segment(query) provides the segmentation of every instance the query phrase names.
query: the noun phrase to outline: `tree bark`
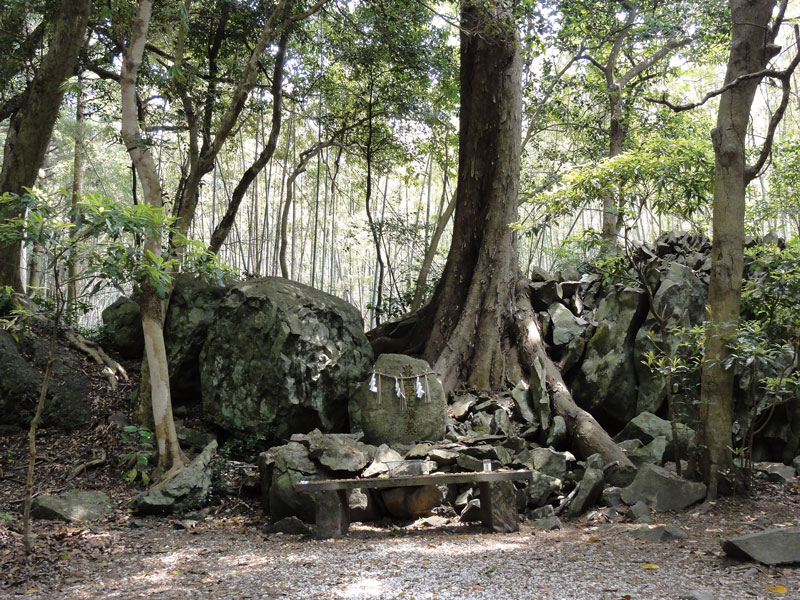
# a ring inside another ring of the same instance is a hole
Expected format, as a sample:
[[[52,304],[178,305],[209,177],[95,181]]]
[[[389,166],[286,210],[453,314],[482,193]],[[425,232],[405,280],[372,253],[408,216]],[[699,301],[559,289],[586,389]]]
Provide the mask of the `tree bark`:
[[[634,467],[590,414],[576,406],[554,363],[548,358],[531,307],[526,283],[519,279],[515,236],[509,225],[516,218],[521,144],[521,65],[518,37],[510,1],[490,3],[466,0],[461,5],[461,97],[458,182],[452,242],[444,272],[429,304],[399,322],[384,324],[368,333],[375,353],[390,352],[421,353],[433,366],[448,393],[460,382],[481,390],[505,389],[512,375],[520,375],[519,366],[531,368],[540,360],[545,369],[555,412],[563,417],[580,456],[601,453],[608,463],[617,462],[618,468],[630,470]]]
[[[441,378],[446,389],[451,389],[460,381],[480,389],[498,389],[505,384],[506,374],[503,352],[509,348],[505,320],[517,271],[517,255],[514,232],[509,226],[516,216],[519,179],[522,107],[520,42],[511,3],[504,1],[491,5],[482,2],[464,1],[461,6],[460,93],[459,174],[452,243],[442,277],[434,294],[423,330],[429,331],[423,353]]]
[[[698,440],[701,457],[701,475],[708,485],[708,497],[712,499],[731,488],[725,483],[733,483],[734,465],[731,449],[732,439],[734,369],[724,365],[731,353],[729,346],[735,339],[740,310],[743,263],[745,190],[752,176],[746,165],[746,136],[753,99],[762,77],[742,81],[721,95],[716,127],[711,133],[715,154],[715,174],[713,208],[712,266],[709,288],[709,318],[707,322],[700,408],[701,424]],[[769,24],[776,0],[731,0],[732,36],[725,84],[742,75],[762,71],[777,52],[774,42],[779,23]]]
[[[27,92],[25,100],[11,119],[5,142],[2,171],[0,171],[0,195],[7,193],[23,195],[26,188],[33,188],[49,142],[63,97],[62,83],[72,72],[83,42],[92,0],[61,0],[56,14],[48,50]],[[9,285],[19,292],[23,291],[20,264],[22,246],[20,242],[0,246],[0,285]],[[6,208],[0,211],[0,220],[4,221],[21,217],[19,210]]]
[[[162,320],[163,303],[152,282],[146,281],[141,283],[141,314],[149,376],[156,439],[159,453],[159,466],[168,470],[168,476],[183,467],[187,461],[178,443],[172,412],[166,352],[164,342]],[[132,26],[130,44],[125,48],[121,70],[122,114],[122,138],[141,181],[144,201],[156,210],[162,209],[162,190],[156,166],[148,146],[142,138],[139,128],[136,98],[136,86],[152,10],[152,0],[140,0],[137,15]],[[161,231],[155,230],[145,239],[145,252],[155,257],[161,256]]]
[[[71,189],[70,212],[70,222],[77,227],[77,206],[83,193],[83,189],[85,169],[85,116],[85,99],[82,78],[79,73],[78,82],[78,92],[76,100],[76,113],[73,167],[73,180]],[[67,260],[67,309],[74,315],[77,308],[79,267],[77,258],[71,253]]]

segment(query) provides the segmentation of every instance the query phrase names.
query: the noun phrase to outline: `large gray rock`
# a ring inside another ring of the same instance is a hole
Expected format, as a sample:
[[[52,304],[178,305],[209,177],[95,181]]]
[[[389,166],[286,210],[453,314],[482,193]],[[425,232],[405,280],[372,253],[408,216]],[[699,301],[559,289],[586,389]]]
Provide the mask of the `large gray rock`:
[[[269,496],[266,503],[269,507],[269,514],[274,521],[291,516],[296,516],[307,522],[315,522],[315,502],[312,494],[295,491],[294,485],[303,480],[313,480],[326,479],[327,477],[309,457],[307,448],[303,444],[296,442],[289,442],[288,444],[272,449],[274,464],[272,468],[272,481],[268,491]]]
[[[536,448],[530,451],[532,463],[532,468],[551,477],[563,480],[566,475],[567,467],[567,454],[563,452],[559,452],[549,448]]]
[[[514,403],[515,412],[525,423],[538,423],[538,419],[533,411],[530,392],[528,384],[521,380],[512,391],[511,396]]]
[[[528,499],[528,505],[535,508],[540,507],[546,504],[553,493],[560,489],[562,484],[561,480],[533,470],[531,479],[525,489]]]
[[[376,391],[371,391],[369,379],[357,386],[351,397],[349,406],[350,410],[351,429],[364,431],[364,440],[373,444],[408,443],[423,440],[437,441],[444,439],[447,425],[447,404],[442,386],[425,361],[398,354],[382,354],[374,365]],[[416,394],[417,376],[419,376],[420,386],[425,393],[420,399]],[[396,392],[396,385],[400,385],[406,398],[399,397]],[[394,377],[406,377],[396,381]]]
[[[639,501],[643,501],[655,509],[661,511],[676,511],[681,510],[702,499],[706,493],[706,486],[702,483],[688,481],[661,467],[654,465],[645,464],[639,469],[633,482],[622,490],[622,500],[627,504],[632,505]]]
[[[28,427],[36,409],[43,381],[43,373],[48,360],[49,344],[45,330],[41,335],[34,331],[23,332],[17,342],[9,331],[0,329],[0,431],[11,431]],[[40,426],[53,426],[70,431],[90,423],[92,418],[90,398],[91,382],[83,372],[82,356],[66,346],[58,344],[55,354],[43,415]]]
[[[201,379],[199,357],[211,326],[214,322],[217,309],[228,291],[226,287],[209,284],[201,279],[191,275],[184,274],[176,276],[164,325],[164,336],[168,359],[172,397],[175,403],[199,404],[201,397]]]
[[[643,320],[646,307],[646,296],[642,290],[627,287],[615,289],[605,295],[601,301],[596,314],[598,325],[587,345],[583,362],[569,382],[576,402],[583,408],[612,422],[625,423],[636,414],[636,401],[638,394],[638,385],[634,363],[633,340]]]
[[[588,468],[585,473],[579,484],[579,488],[576,494],[571,501],[567,510],[567,516],[571,518],[577,517],[584,513],[587,509],[596,503],[603,491],[605,482],[602,469]]]
[[[760,462],[754,465],[755,470],[759,475],[764,476],[770,481],[781,482],[787,482],[793,479],[796,474],[795,467],[781,463]]]
[[[146,492],[135,497],[130,503],[130,507],[135,514],[162,514],[179,513],[202,508],[208,503],[212,485],[210,464],[217,450],[217,441],[214,440],[180,472],[173,478],[163,483],[156,485]]]
[[[361,475],[363,477],[370,477],[386,473],[390,470],[387,463],[397,463],[403,461],[403,457],[396,451],[385,444],[381,444],[375,451],[372,463],[369,466]]]
[[[762,531],[722,541],[722,548],[728,555],[738,558],[751,559],[769,565],[774,565],[800,563],[800,528],[789,528],[785,529],[775,529]]]
[[[71,490],[58,495],[44,495],[35,497],[31,504],[31,516],[38,519],[53,520],[59,520],[76,523],[97,520],[111,512],[113,506],[110,499],[104,492],[83,490]]]
[[[662,436],[658,436],[647,444],[633,451],[629,456],[630,460],[637,468],[644,464],[650,464],[663,465],[666,451],[668,445],[667,439]],[[675,458],[673,457],[665,457],[668,458]]]
[[[555,302],[560,302],[564,296],[561,284],[553,279],[548,279],[540,282],[532,282],[530,285],[530,295],[533,308],[538,311],[546,311],[549,306]]]
[[[548,309],[551,319],[552,337],[554,345],[559,346],[570,343],[573,338],[581,336],[589,323],[580,317],[575,317],[571,311],[559,302],[554,302]]]
[[[206,418],[237,436],[262,435],[267,443],[275,443],[298,431],[307,431],[317,426],[324,431],[343,431],[347,426],[347,400],[350,383],[364,378],[372,361],[372,352],[363,330],[361,316],[355,308],[342,300],[300,284],[279,278],[264,278],[234,285],[217,311],[200,355],[203,411]]]
[[[331,471],[348,473],[354,476],[366,466],[375,453],[375,449],[357,440],[350,434],[327,434],[317,433],[308,435],[309,455]]]
[[[613,438],[618,442],[637,439],[644,444],[648,444],[658,437],[666,438],[667,443],[665,460],[674,460],[674,449],[672,427],[671,422],[663,419],[649,412],[642,412],[628,422],[624,428]],[[695,434],[694,430],[681,423],[676,423],[676,429],[678,433],[678,445],[682,456],[686,456],[688,444]]]
[[[103,329],[101,342],[104,348],[125,359],[137,360],[142,358],[144,351],[144,339],[142,330],[140,308],[138,302],[126,296],[122,296],[102,311]]]
[[[634,364],[638,377],[639,385],[636,406],[637,412],[645,411],[656,412],[665,400],[665,380],[655,376],[645,362],[645,358],[650,351],[665,351],[670,356],[675,355],[680,341],[679,337],[670,333],[677,328],[690,328],[703,322],[707,295],[707,287],[692,270],[686,266],[673,262],[669,266],[654,296],[654,308],[665,317],[667,334],[666,339],[666,348],[662,348],[662,333],[660,323],[649,313],[644,324],[636,335]]]

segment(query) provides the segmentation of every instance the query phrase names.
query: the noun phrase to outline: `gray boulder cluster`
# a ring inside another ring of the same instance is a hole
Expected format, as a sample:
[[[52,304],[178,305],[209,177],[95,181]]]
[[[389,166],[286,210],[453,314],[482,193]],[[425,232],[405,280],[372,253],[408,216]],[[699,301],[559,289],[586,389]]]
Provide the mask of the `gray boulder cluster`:
[[[395,465],[417,468],[418,474],[482,471],[487,460],[493,469],[525,469],[533,471],[531,481],[517,482],[517,509],[537,526],[548,529],[562,526],[557,515],[576,518],[599,503],[609,518],[628,518],[646,523],[650,508],[661,511],[681,510],[705,497],[705,485],[680,479],[671,471],[652,463],[643,463],[633,480],[623,487],[612,486],[606,479],[607,468],[599,454],[580,462],[569,452],[541,446],[513,434],[458,435],[451,426],[444,440],[407,444],[397,443],[376,445],[364,443],[361,434],[327,434],[317,430],[307,434],[295,434],[288,443],[261,453],[258,460],[262,506],[275,522],[295,516],[307,522],[314,522],[315,508],[313,495],[295,491],[295,485],[301,481],[379,477],[397,474]],[[480,491],[477,485],[466,484],[458,486],[401,487],[377,490],[357,489],[350,497],[351,518],[355,521],[372,521],[383,517],[412,518],[434,514],[459,518],[463,521],[481,521]]]
[[[545,336],[561,366],[564,378],[579,405],[612,428],[618,428],[643,411],[658,413],[665,399],[664,382],[654,377],[643,362],[648,352],[654,349],[652,338],[661,339],[661,326],[650,312],[648,293],[638,286],[604,285],[602,275],[568,269],[551,276],[544,272],[537,272],[531,285],[533,305],[542,319]],[[657,313],[663,314],[668,332],[677,327],[690,328],[703,322],[710,265],[710,242],[702,235],[670,233],[658,239],[653,246],[640,246],[636,258],[641,265],[654,296],[653,300]],[[671,351],[678,345],[677,337],[667,335]]]
[[[279,444],[293,433],[319,427],[326,431],[346,431],[348,427],[348,401],[351,382],[363,380],[374,359],[358,310],[343,300],[301,284],[274,277],[244,281],[221,287],[210,286],[188,276],[179,276],[176,281],[164,328],[173,400],[178,412],[190,412],[221,428],[229,435],[243,439],[257,435],[266,444]],[[129,307],[134,301],[122,298],[104,312],[106,336],[117,351],[131,358],[141,358],[125,354],[126,349],[137,350],[139,345],[125,336],[142,333],[130,326],[130,321],[138,318],[138,312]]]

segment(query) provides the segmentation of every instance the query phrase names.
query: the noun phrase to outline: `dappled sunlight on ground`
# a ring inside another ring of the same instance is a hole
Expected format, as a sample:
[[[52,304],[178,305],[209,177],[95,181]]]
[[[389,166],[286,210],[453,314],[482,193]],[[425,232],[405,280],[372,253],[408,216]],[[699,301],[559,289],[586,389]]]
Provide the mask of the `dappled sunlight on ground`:
[[[258,527],[229,520],[208,519],[190,531],[174,530],[169,520],[149,519],[142,528],[117,527],[88,536],[99,552],[75,552],[57,577],[24,582],[4,597],[37,598],[49,600],[116,598],[127,600],[150,598],[183,600],[193,598],[400,600],[619,600],[628,596],[638,600],[674,600],[690,589],[709,590],[716,600],[800,598],[800,567],[773,568],[727,558],[720,552],[719,539],[729,534],[751,530],[748,514],[776,525],[790,523],[800,527],[800,508],[796,495],[784,494],[782,503],[776,502],[766,491],[759,503],[724,500],[707,513],[661,513],[657,520],[680,526],[689,533],[689,539],[667,544],[653,544],[631,538],[629,532],[633,525],[624,523],[600,524],[579,519],[568,523],[563,531],[541,532],[525,524],[517,534],[490,534],[476,526],[453,523],[437,528],[426,528],[418,522],[406,527],[354,523],[348,537],[329,541],[294,535],[264,534]],[[789,591],[779,597],[768,590],[777,583]]]

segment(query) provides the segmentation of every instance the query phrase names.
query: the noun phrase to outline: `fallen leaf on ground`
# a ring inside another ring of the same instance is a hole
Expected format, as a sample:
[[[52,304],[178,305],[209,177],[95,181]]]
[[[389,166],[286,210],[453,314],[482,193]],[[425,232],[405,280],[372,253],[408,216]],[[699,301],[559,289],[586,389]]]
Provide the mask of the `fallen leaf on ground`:
[[[778,584],[766,586],[766,590],[773,593],[782,594],[786,594],[788,591],[785,586]]]

